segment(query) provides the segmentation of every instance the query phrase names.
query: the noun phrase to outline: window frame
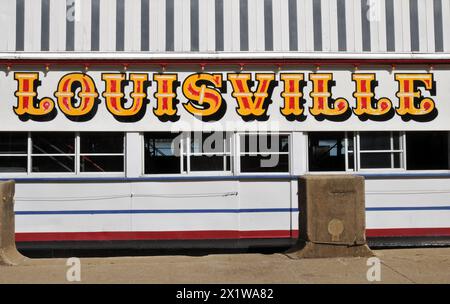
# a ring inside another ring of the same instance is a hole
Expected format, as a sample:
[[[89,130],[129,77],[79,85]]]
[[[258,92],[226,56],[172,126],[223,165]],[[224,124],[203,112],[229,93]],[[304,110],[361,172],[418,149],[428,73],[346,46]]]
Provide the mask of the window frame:
[[[55,153],[45,154],[37,154],[32,151],[33,146],[32,137],[32,132],[23,132],[27,134],[27,168],[26,172],[0,172],[0,176],[7,178],[46,177],[50,178],[61,177],[94,177],[98,176],[105,177],[122,177],[126,176],[126,160],[127,156],[126,141],[126,132],[113,132],[116,133],[121,133],[123,136],[123,153],[98,153],[100,154],[88,153],[96,156],[123,156],[123,171],[119,172],[81,172],[81,157],[87,155],[87,153],[80,154],[80,136],[84,133],[97,133],[93,131],[80,132],[62,131],[65,133],[74,133],[74,144],[75,146],[74,153],[63,153],[59,154]],[[74,157],[74,172],[32,172],[32,157],[44,157],[46,156],[70,156]],[[23,131],[13,131],[11,132],[3,132],[6,133],[20,133]],[[2,154],[0,157],[10,155],[8,154]]]
[[[268,131],[262,132],[253,131],[249,132],[235,132],[235,161],[236,175],[250,176],[254,175],[259,176],[269,175],[282,176],[287,175],[291,175],[292,170],[293,166],[292,154],[293,136],[293,132],[282,132],[284,131],[276,132],[272,132]],[[257,155],[263,153],[242,153],[240,147],[241,137],[247,135],[288,135],[288,152],[273,152],[269,154],[288,155],[288,172],[241,172],[241,155]]]
[[[370,131],[357,131],[356,134],[356,149],[355,156],[357,153],[356,164],[357,164],[355,172],[376,172],[381,171],[403,172],[407,171],[406,164],[406,136],[404,131],[378,131],[381,132],[389,132],[391,150],[361,150],[360,145],[361,141],[360,139],[361,133],[366,132],[372,132]],[[400,168],[361,168],[361,154],[375,154],[377,153],[389,153],[391,157],[391,166],[394,162],[393,155],[395,153],[400,153]],[[399,145],[399,149],[394,149],[393,134],[394,132],[398,132],[400,138]]]
[[[372,132],[370,131],[343,131],[346,133],[345,137],[346,167],[346,171],[309,171],[309,159],[308,144],[305,145],[304,150],[306,154],[306,173],[314,175],[323,174],[331,174],[329,175],[338,174],[379,174],[383,172],[390,173],[401,173],[407,175],[436,173],[437,174],[441,173],[445,174],[450,173],[450,169],[444,169],[434,170],[430,169],[422,170],[408,170],[407,165],[406,134],[408,131],[387,130],[389,131],[379,131],[382,132],[399,132],[401,139],[400,143],[402,152],[399,150],[392,150],[397,151],[402,154],[401,161],[403,164],[402,168],[368,168],[370,169],[360,168],[359,137],[359,132]],[[354,149],[359,152],[354,152],[355,169],[353,170],[348,168],[348,133],[354,133]],[[306,143],[309,141],[309,133],[313,132],[306,132]],[[450,139],[450,131],[445,131],[448,135]],[[382,152],[385,150],[378,150],[380,151],[372,150],[375,152]],[[433,132],[431,131],[422,131],[425,132]]]
[[[191,148],[191,141],[192,133],[195,133],[197,131],[187,131],[183,132],[176,132],[181,134],[180,145],[180,173],[145,173],[145,134],[152,133],[154,132],[144,132],[140,133],[141,141],[141,150],[143,151],[141,161],[141,176],[146,177],[159,177],[184,176],[234,176],[234,153],[233,155],[234,148],[234,136],[233,132],[219,131],[225,134],[230,134],[230,151],[228,152],[218,153],[225,159],[228,155],[230,158],[230,170],[226,170],[225,162],[224,165],[224,170],[218,171],[211,170],[205,171],[194,171],[190,170],[190,156],[192,155]],[[209,153],[205,153],[196,153],[194,154],[205,155]],[[186,156],[186,165],[184,159]],[[214,155],[214,153],[210,153],[208,154]]]
[[[126,172],[127,156],[127,151],[126,140],[127,132],[103,132],[106,133],[119,133],[123,135],[122,140],[122,153],[81,153],[81,134],[90,133],[98,133],[100,132],[91,131],[89,132],[76,132],[76,174],[81,175],[92,176],[99,175],[106,176],[104,175],[113,176],[126,176]],[[97,172],[81,172],[81,157],[83,156],[123,156],[123,171]]]
[[[29,156],[30,150],[29,146],[30,138],[29,132],[18,131],[14,131],[12,132],[1,132],[4,133],[25,133],[27,142],[26,143],[26,153],[0,153],[0,157],[22,157],[26,158],[26,168],[25,172],[0,172],[0,174],[5,176],[6,177],[23,176],[27,176],[29,172],[30,168],[30,154]]]

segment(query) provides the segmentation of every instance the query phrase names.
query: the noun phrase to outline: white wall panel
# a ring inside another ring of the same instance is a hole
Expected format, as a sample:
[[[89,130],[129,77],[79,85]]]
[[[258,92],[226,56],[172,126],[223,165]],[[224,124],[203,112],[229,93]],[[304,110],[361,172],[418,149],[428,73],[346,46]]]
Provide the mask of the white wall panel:
[[[215,51],[215,5],[213,0],[199,0],[199,50],[204,52],[209,51]]]
[[[329,23],[330,45],[330,51],[336,52],[339,50],[338,45],[338,26],[337,5],[337,0],[332,0],[330,1],[329,2]]]
[[[427,44],[424,50],[426,52],[434,52],[435,50],[435,44],[434,23],[434,5],[433,0],[426,0],[424,1],[426,13],[426,31],[423,35],[424,36],[426,37],[427,43]],[[419,16],[422,15],[420,14],[421,10],[419,8]],[[422,33],[420,39],[421,37],[422,40]]]
[[[443,28],[444,52],[450,52],[450,1],[443,0],[442,3],[442,12]]]
[[[50,12],[51,20],[50,18],[49,41],[49,46],[50,50],[55,51],[64,51],[66,48],[66,2],[58,0],[50,0]]]
[[[282,49],[282,34],[281,30],[282,26],[281,17],[281,2],[284,2],[282,1],[273,1],[272,4],[272,18],[273,26],[272,30],[273,44],[273,50],[278,51]],[[249,10],[249,14],[251,13]]]
[[[353,19],[354,25],[354,51],[357,52],[362,52],[362,26],[361,5],[361,1],[359,0],[351,0],[353,3],[353,11],[354,21]]]
[[[78,20],[75,21],[75,51],[89,51],[91,48],[91,0],[84,0],[79,2],[79,7],[80,11],[78,14]]]
[[[100,51],[115,51],[116,47],[116,0],[100,0],[100,31],[99,29],[100,35]]]
[[[289,44],[289,11],[288,0],[282,0],[284,1],[279,1],[280,2],[280,12],[279,16],[280,19],[278,20],[274,18],[274,31],[273,34],[275,38],[278,35],[282,36],[281,37],[281,44],[279,50],[281,51],[285,50],[289,50],[290,45]],[[275,26],[279,23],[279,27],[275,27]],[[278,1],[274,1],[274,2],[278,2]]]
[[[157,52],[164,52],[166,48],[166,22],[165,11],[166,9],[165,0],[153,0],[149,2],[149,8],[150,12],[149,17],[150,28],[149,33],[150,37],[149,41],[150,45],[150,50]]]
[[[332,25],[331,26],[330,13],[330,1],[328,0],[321,0],[321,8],[322,40],[322,51],[329,52],[331,49],[331,33],[330,29]]]
[[[432,38],[433,40],[435,36],[431,37],[427,36],[428,31],[427,26],[428,28],[428,21],[427,23],[428,15],[428,5],[426,0],[421,0],[423,1],[418,1],[418,16],[419,38],[419,48],[420,52],[428,52],[428,40]],[[433,6],[429,7],[432,9]]]
[[[41,43],[41,1],[31,0],[25,0],[24,28],[24,51],[40,51]]]
[[[387,47],[386,22],[386,13],[385,0],[378,0],[380,1],[379,5],[378,16],[378,21],[374,22],[377,29],[378,35],[373,38],[377,40],[378,48],[377,50],[372,49],[372,51],[385,52],[387,51]],[[389,29],[390,31],[394,29]]]
[[[353,0],[350,0],[346,1],[345,13],[346,17],[346,33],[347,47],[347,51],[352,52],[356,51],[355,50],[355,25],[354,2]]]
[[[0,51],[14,51],[16,47],[16,26],[15,22],[16,16],[16,5],[15,1],[1,0],[0,3],[0,28],[2,31],[2,37],[0,40]]]
[[[411,45],[410,24],[410,11],[409,0],[398,0],[399,1],[401,2],[401,9],[402,7],[401,16],[401,20],[402,30],[403,36],[402,34],[403,42],[403,47],[402,51],[405,52],[410,52],[411,50]]]
[[[125,16],[124,26],[125,24],[124,30],[124,34],[125,38],[124,43],[124,51],[139,51],[141,47],[140,38],[141,40],[141,17],[140,4],[141,0],[125,0],[125,11],[124,18]]]

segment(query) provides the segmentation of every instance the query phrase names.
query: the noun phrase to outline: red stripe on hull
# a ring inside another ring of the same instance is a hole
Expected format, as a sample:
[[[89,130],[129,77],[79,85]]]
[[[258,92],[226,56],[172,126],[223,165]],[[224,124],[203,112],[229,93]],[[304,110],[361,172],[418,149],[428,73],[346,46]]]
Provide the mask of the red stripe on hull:
[[[59,232],[37,233],[16,233],[16,242],[23,242],[56,241],[113,241],[136,240],[193,240],[216,239],[250,239],[273,238],[294,238],[299,232],[287,230],[272,230],[250,231],[243,231],[225,230],[223,231],[180,231],[134,232]]]
[[[366,229],[366,236],[370,238],[371,237],[413,237],[420,236],[425,237],[450,236],[450,228],[391,228],[387,229]]]
[[[16,242],[65,241],[119,241],[142,240],[195,240],[218,239],[267,239],[286,238],[297,239],[299,236],[299,230],[264,230],[252,231],[219,230],[215,231],[164,231],[142,232],[58,232],[36,233],[16,233]],[[366,230],[366,237],[427,237],[450,236],[450,228],[391,228],[389,229],[370,229]]]

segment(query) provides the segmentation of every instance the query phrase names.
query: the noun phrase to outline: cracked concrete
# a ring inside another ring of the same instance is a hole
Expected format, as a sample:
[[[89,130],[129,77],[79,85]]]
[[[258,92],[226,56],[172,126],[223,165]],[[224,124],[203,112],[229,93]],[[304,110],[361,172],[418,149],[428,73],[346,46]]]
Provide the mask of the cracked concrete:
[[[345,258],[305,259],[295,260],[290,258],[282,253],[264,254],[260,253],[234,253],[232,254],[210,254],[202,256],[174,255],[166,255],[138,257],[86,258],[81,258],[81,283],[372,283],[367,280],[366,274],[369,268],[366,258]],[[375,254],[381,260],[381,281],[376,283],[450,283],[450,248],[422,248],[420,249],[397,249],[375,250]],[[69,268],[66,264],[66,259],[31,259],[19,266],[0,266],[0,283],[68,283],[66,279],[66,273]]]

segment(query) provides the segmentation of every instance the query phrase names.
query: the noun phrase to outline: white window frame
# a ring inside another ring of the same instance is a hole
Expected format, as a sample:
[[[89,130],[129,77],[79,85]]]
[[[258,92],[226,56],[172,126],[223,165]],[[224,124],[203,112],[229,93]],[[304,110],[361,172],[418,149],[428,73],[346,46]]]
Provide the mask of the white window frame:
[[[126,154],[127,149],[126,144],[126,132],[103,132],[107,134],[110,133],[119,133],[123,134],[122,145],[122,149],[123,153],[81,153],[81,135],[87,133],[99,133],[97,132],[77,132],[76,135],[76,175],[82,175],[91,176],[100,175],[104,176],[106,175],[115,177],[116,176],[125,176],[126,172],[126,160],[127,152]],[[110,171],[112,172],[81,172],[81,156],[123,156],[123,171],[116,172]]]
[[[145,134],[153,132],[145,132],[141,133],[141,148],[143,152],[142,156],[141,165],[141,173],[143,177],[165,177],[185,175],[186,176],[232,176],[234,171],[234,156],[233,152],[234,148],[234,133],[222,131],[226,134],[230,134],[230,151],[228,152],[224,151],[223,153],[194,153],[200,155],[206,155],[208,154],[213,155],[220,154],[224,159],[224,170],[220,171],[192,171],[190,168],[190,157],[192,154],[191,149],[191,140],[192,134],[196,131],[188,131],[184,132],[175,132],[181,134],[180,145],[180,173],[159,173],[153,174],[149,173],[145,173]],[[228,156],[230,157],[230,170],[226,170],[225,158]],[[184,158],[185,156],[187,160],[185,165]],[[225,136],[225,140],[228,138]],[[225,144],[224,147],[225,150]]]
[[[236,174],[245,176],[254,175],[279,175],[281,176],[289,174],[290,175],[292,171],[293,162],[292,157],[292,152],[293,139],[292,132],[259,132],[254,131],[250,132],[237,132],[235,138],[235,156]],[[263,135],[267,136],[269,135],[273,136],[282,135],[288,135],[288,152],[271,152],[267,155],[279,154],[277,155],[288,155],[288,172],[241,172],[241,155],[256,155],[263,154],[258,152],[250,153],[242,153],[240,146],[240,140],[241,136],[245,136],[248,135]]]
[[[192,133],[202,133],[193,131],[191,132],[184,132],[183,139],[186,139],[186,145],[180,151],[183,160],[185,155],[187,159],[186,169],[182,165],[181,170],[187,173],[184,174],[193,175],[208,175],[229,176],[233,176],[233,140],[234,134],[230,132],[220,131],[225,134],[224,141],[224,151],[219,153],[211,152],[207,152],[193,153],[191,150],[191,145]],[[190,156],[201,156],[203,155],[214,155],[221,156],[223,159],[224,170],[195,171],[191,170]],[[230,156],[230,170],[226,170],[226,158]],[[226,141],[228,138],[230,140],[229,145],[229,152],[226,151]],[[186,150],[186,153],[183,151]]]
[[[396,150],[395,149],[387,150],[364,150],[363,153],[400,153],[401,157],[400,161],[402,166],[401,168],[361,168],[360,163],[360,156],[361,152],[360,147],[360,132],[367,132],[365,131],[344,131],[345,135],[344,139],[345,155],[345,170],[341,171],[309,171],[309,162],[307,162],[307,170],[308,174],[340,174],[347,173],[351,174],[358,173],[374,173],[382,171],[385,172],[400,172],[404,173],[408,172],[415,173],[411,171],[407,171],[406,164],[406,136],[404,131],[379,131],[382,132],[389,132],[390,134],[391,147],[393,147],[393,132],[399,132],[401,140],[400,141],[400,149]],[[354,158],[354,169],[349,168],[349,156],[348,158],[350,152],[353,152]],[[353,151],[349,151],[349,135],[353,132]],[[309,159],[309,150],[307,144],[306,151]],[[438,172],[433,170],[427,170],[433,172]],[[419,172],[426,173],[425,171],[417,171]],[[309,142],[309,133],[308,138],[307,142]],[[440,170],[441,172],[444,170]]]
[[[94,133],[92,132],[67,132],[75,134],[74,142],[75,148],[73,153],[65,153],[37,154],[32,151],[32,132],[27,132],[27,154],[22,155],[27,157],[27,168],[26,172],[0,172],[0,176],[7,178],[11,178],[18,177],[16,178],[35,177],[33,178],[46,177],[52,178],[59,177],[124,177],[126,173],[126,132],[114,132],[123,134],[123,153],[89,153],[80,154],[80,134],[87,133]],[[106,156],[123,156],[123,166],[124,170],[121,172],[81,172],[80,164],[81,162],[80,158],[85,155]],[[32,172],[32,157],[41,157],[48,156],[54,156],[58,157],[65,156],[70,156],[74,157],[74,172]],[[10,133],[20,133],[20,131],[14,131]],[[0,156],[7,156],[11,154],[3,154]],[[19,156],[19,153],[14,155]]]
[[[387,150],[361,150],[360,145],[360,138],[362,132],[356,132],[356,139],[357,163],[356,171],[359,172],[387,171],[400,172],[406,171],[406,139],[405,132],[400,131],[379,131],[389,133],[390,141],[390,145],[391,149]],[[377,153],[389,153],[391,160],[391,168],[361,168],[361,154],[375,154]],[[394,141],[393,132],[398,132],[400,138],[399,145],[399,149],[394,149]],[[394,165],[394,153],[400,153],[400,167],[395,169]]]
[[[27,176],[29,169],[30,158],[29,157],[29,144],[30,140],[29,136],[29,132],[23,132],[20,131],[16,132],[1,132],[4,133],[25,133],[27,136],[27,152],[25,153],[18,153],[20,154],[14,153],[0,153],[0,157],[15,157],[13,156],[20,157],[25,157],[26,159],[26,172],[0,172],[0,175],[7,177],[11,177],[18,176],[22,177],[23,176]]]

